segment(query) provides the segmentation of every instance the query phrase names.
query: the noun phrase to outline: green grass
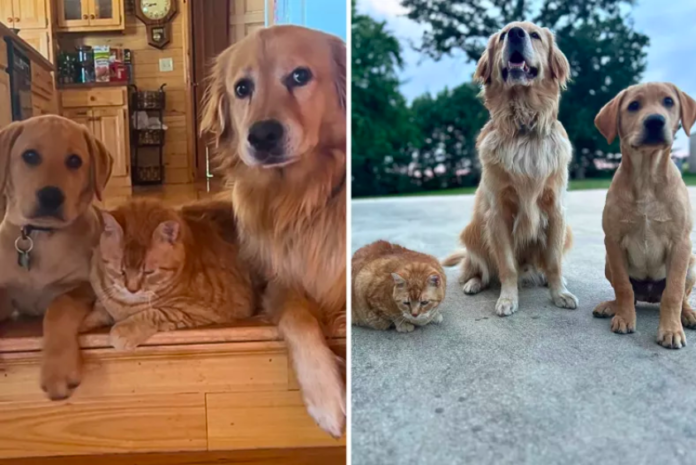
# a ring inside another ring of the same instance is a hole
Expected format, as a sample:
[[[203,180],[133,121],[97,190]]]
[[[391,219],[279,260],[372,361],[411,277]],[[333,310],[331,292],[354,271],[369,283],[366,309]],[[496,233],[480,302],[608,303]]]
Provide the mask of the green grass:
[[[608,189],[611,183],[611,178],[591,178],[593,179],[573,180],[569,180],[569,191],[600,189]],[[475,193],[477,187],[466,187],[462,188],[448,189],[443,190],[420,192],[416,192],[400,194],[396,194],[392,197],[430,196],[471,194]],[[683,178],[687,186],[696,186],[696,174],[684,173]]]

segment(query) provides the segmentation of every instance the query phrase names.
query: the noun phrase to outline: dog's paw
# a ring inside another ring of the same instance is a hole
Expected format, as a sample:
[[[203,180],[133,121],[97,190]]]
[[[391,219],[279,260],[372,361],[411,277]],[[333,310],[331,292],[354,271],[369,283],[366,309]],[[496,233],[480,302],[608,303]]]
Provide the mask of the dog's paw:
[[[556,292],[552,292],[552,298],[554,305],[560,308],[573,309],[577,309],[578,305],[578,299],[571,293],[566,289]]]
[[[633,319],[629,319],[617,314],[612,318],[611,325],[611,331],[618,334],[627,334],[635,332],[636,325],[635,316]]]
[[[518,308],[518,304],[517,300],[501,296],[498,300],[496,304],[496,311],[497,315],[502,317],[511,315],[516,312]]]
[[[596,318],[606,318],[613,317],[616,312],[615,308],[616,302],[614,301],[605,301],[596,306],[593,311],[593,316]]]
[[[327,353],[320,357],[321,361],[312,365],[300,379],[304,400],[309,414],[321,428],[335,438],[340,438],[344,430],[346,417],[346,388],[335,361],[335,356],[330,350],[326,349]]]
[[[667,328],[659,327],[658,330],[657,343],[665,348],[674,349],[681,349],[687,345],[686,336],[682,328]]]
[[[696,312],[688,307],[684,307],[682,310],[681,320],[684,328],[692,329],[696,329]]]
[[[110,343],[116,350],[123,351],[134,351],[139,344],[139,341],[134,338],[131,329],[125,325],[117,324],[111,328],[110,335]]]
[[[443,321],[443,317],[441,313],[439,313],[430,321],[433,323],[437,324],[441,324]]]
[[[395,328],[397,332],[401,332],[403,333],[410,332],[414,331],[415,327],[414,325],[410,323],[405,321],[403,321],[395,323]]]
[[[55,401],[67,399],[79,385],[81,381],[81,360],[78,346],[60,350],[53,353],[45,350],[42,361],[41,376],[41,387],[50,399]]]
[[[483,289],[483,285],[481,279],[476,277],[470,279],[465,283],[463,284],[462,289],[465,294],[469,295],[473,295],[479,293]]]

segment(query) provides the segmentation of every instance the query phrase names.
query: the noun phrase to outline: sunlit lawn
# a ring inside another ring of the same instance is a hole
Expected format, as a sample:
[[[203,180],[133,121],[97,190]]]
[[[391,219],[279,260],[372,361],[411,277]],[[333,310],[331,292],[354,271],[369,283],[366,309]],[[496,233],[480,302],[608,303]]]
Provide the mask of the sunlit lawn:
[[[611,183],[611,179],[607,178],[598,178],[594,179],[570,180],[569,185],[569,191],[599,189],[607,189]],[[473,194],[477,188],[473,187],[463,187],[465,188],[448,189],[444,190],[421,192],[398,194],[395,196],[424,196],[447,195]],[[696,174],[684,173],[683,178],[687,186],[696,186]]]

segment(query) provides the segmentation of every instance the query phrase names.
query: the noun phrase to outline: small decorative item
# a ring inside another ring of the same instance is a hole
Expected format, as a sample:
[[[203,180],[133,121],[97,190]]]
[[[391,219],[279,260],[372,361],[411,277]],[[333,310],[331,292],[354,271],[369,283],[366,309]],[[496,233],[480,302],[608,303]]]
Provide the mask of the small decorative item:
[[[135,15],[139,19],[147,26],[148,41],[149,45],[162,50],[171,40],[171,22],[178,10],[177,5],[177,0],[135,0]]]

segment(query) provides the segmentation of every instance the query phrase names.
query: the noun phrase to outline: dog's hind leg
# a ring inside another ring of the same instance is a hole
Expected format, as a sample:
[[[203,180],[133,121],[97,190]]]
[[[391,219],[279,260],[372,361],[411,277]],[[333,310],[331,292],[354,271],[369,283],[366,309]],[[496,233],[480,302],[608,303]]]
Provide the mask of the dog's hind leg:
[[[462,264],[462,272],[459,281],[465,294],[472,295],[477,294],[488,286],[490,273],[484,261],[478,258],[473,254],[468,254]]]
[[[286,342],[308,412],[322,429],[337,438],[341,436],[345,425],[346,413],[346,389],[336,357],[329,347],[318,320],[315,316],[319,311],[316,304],[308,300],[300,293],[285,288],[279,283],[273,282],[267,287],[264,305],[266,310],[274,314],[281,334]]]
[[[689,302],[690,295],[696,282],[696,257],[692,256],[686,278],[685,292],[683,302],[681,319],[684,327],[690,329],[696,329],[696,311],[693,310]]]

